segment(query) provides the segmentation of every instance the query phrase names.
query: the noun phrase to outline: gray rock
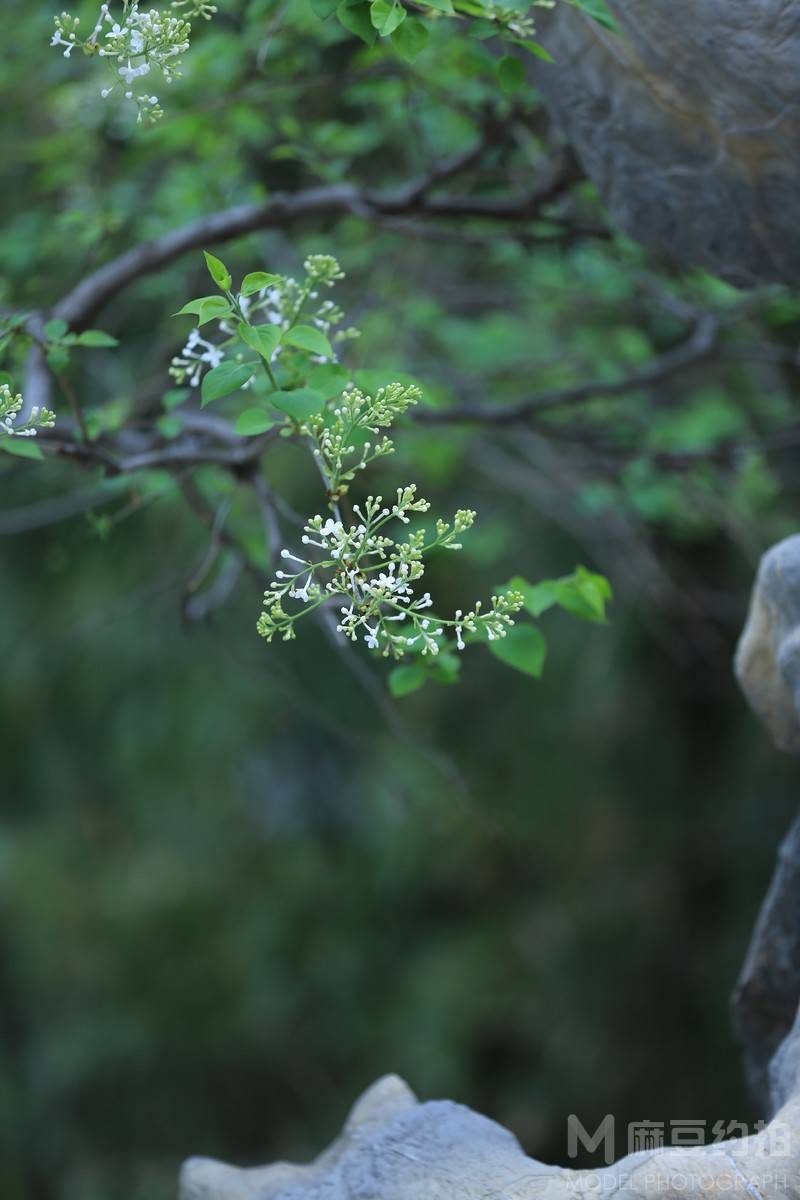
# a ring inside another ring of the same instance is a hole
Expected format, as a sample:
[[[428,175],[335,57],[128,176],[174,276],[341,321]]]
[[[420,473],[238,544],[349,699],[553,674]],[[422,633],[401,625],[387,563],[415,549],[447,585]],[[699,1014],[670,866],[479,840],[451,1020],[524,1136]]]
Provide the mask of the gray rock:
[[[620,227],[637,240],[677,262],[702,266],[738,285],[800,281],[800,7],[790,0],[608,0],[620,30],[617,36],[566,3],[559,6],[541,37],[556,60],[555,65],[536,64],[536,84]]]
[[[780,749],[796,755],[800,752],[800,535],[793,535],[775,546],[762,557],[753,591],[748,618],[737,648],[734,666],[739,683],[752,708],[766,726],[775,744]]]
[[[774,1111],[779,1111],[790,1102],[792,1095],[796,1092],[798,1080],[800,1076],[800,1011],[798,1011],[792,1031],[778,1050],[771,1063],[769,1072],[772,1102]]]
[[[469,1200],[490,1197],[511,1199],[521,1186],[528,1186],[539,1176],[552,1175],[552,1169],[526,1157],[511,1132],[462,1105],[448,1101],[418,1102],[406,1084],[396,1076],[383,1077],[356,1102],[341,1136],[324,1154],[306,1167],[280,1163],[252,1170],[233,1168],[209,1159],[191,1159],[182,1166],[180,1200],[423,1200]]]
[[[417,1103],[407,1086],[393,1075],[379,1081],[357,1103],[340,1138],[312,1164],[297,1167],[284,1163],[249,1171],[202,1159],[192,1159],[183,1166],[179,1200],[613,1200],[706,1200],[717,1195],[736,1200],[800,1200],[800,1104],[798,1086],[800,1028],[796,1025],[775,1068],[775,1093],[783,1105],[774,1122],[758,1135],[690,1149],[672,1148],[634,1153],[599,1171],[575,1171],[547,1165],[526,1157],[512,1133],[461,1105],[447,1101]]]

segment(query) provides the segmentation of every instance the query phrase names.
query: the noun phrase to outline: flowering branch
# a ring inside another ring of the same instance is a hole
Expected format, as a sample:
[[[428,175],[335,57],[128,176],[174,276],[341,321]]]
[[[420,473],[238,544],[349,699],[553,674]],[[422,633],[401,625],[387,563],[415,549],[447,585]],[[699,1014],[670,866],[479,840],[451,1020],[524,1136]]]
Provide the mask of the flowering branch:
[[[265,596],[264,609],[256,628],[268,642],[277,634],[285,640],[294,639],[296,622],[328,601],[342,601],[337,632],[355,643],[361,635],[369,648],[398,660],[410,653],[437,656],[447,645],[445,629],[454,630],[457,650],[465,649],[464,630],[476,640],[492,641],[505,637],[523,603],[522,593],[514,591],[492,596],[490,610],[482,613],[480,601],[466,615],[459,609],[451,620],[426,613],[434,605],[429,590],[417,595],[415,589],[425,575],[424,557],[436,549],[460,550],[462,544],[455,539],[472,525],[476,514],[470,510],[458,510],[451,524],[439,519],[429,542],[425,528],[414,531],[401,543],[386,535],[387,526],[394,520],[406,525],[412,520],[408,514],[428,512],[430,502],[417,497],[414,484],[397,489],[395,503],[384,505],[382,496],[369,496],[363,507],[352,505],[359,523],[346,527],[341,521],[317,515],[306,524],[302,544],[323,551],[319,559],[301,557],[284,548],[281,559],[300,565],[295,572],[278,571]],[[304,607],[290,614],[282,607],[284,599],[300,600]]]
[[[505,663],[535,677],[541,673],[547,644],[536,626],[517,620],[523,609],[535,619],[554,603],[587,620],[603,620],[610,589],[605,580],[579,568],[575,575],[534,587],[521,578],[494,592],[486,608],[480,601],[447,617],[434,613],[432,595],[422,587],[428,558],[433,552],[458,551],[476,516],[472,509],[459,509],[451,520],[436,519],[431,532],[416,523],[431,507],[411,482],[397,489],[395,499],[385,505],[380,495],[369,495],[362,504],[349,502],[349,491],[364,470],[395,450],[388,430],[418,407],[423,396],[417,385],[392,382],[369,394],[353,382],[338,355],[359,332],[344,324],[344,313],[326,294],[344,276],[335,257],[319,254],[308,256],[302,280],[257,270],[246,274],[237,287],[222,260],[203,252],[217,292],[188,301],[178,313],[197,322],[169,367],[174,382],[183,386],[166,394],[167,420],[177,420],[180,436],[154,446],[151,430],[123,429],[112,439],[88,436],[84,423],[82,439],[44,436],[41,446],[86,463],[98,462],[117,475],[162,465],[176,471],[185,493],[193,487],[183,468],[215,462],[252,489],[263,518],[270,555],[278,569],[266,591],[256,630],[266,641],[295,639],[297,622],[317,611],[345,643],[362,641],[384,658],[413,661],[392,671],[389,684],[395,695],[407,694],[432,678],[451,683],[458,674],[458,652],[472,642],[484,643]],[[278,503],[261,474],[260,460],[270,442],[282,436],[306,445],[319,473],[331,515],[302,522],[301,550],[281,549],[277,510]],[[64,362],[71,346],[111,346],[115,340],[100,331],[70,332],[64,319],[54,318],[35,336],[18,317],[3,336],[33,341],[53,367]],[[5,385],[1,412],[11,431],[23,401]],[[195,409],[190,400],[199,390],[201,408],[220,401],[236,406],[233,421]],[[214,565],[222,542],[231,542],[222,518],[214,518],[208,561]],[[38,412],[30,418],[46,430],[52,427],[52,414]],[[331,621],[330,606],[339,608],[338,622]],[[413,524],[401,538],[392,530]]]
[[[349,184],[337,184],[303,189],[294,193],[276,193],[263,203],[239,205],[204,217],[129,250],[90,273],[53,307],[53,314],[78,327],[92,318],[98,310],[142,276],[158,271],[186,253],[214,243],[220,244],[266,228],[285,228],[312,218],[322,219],[338,215],[353,215],[365,220],[378,220],[386,216],[413,215],[462,218],[472,216],[505,222],[534,219],[579,176],[572,156],[557,155],[536,187],[511,196],[432,195],[431,190],[475,163],[475,148],[469,152],[433,165],[429,172],[396,189],[379,192]]]
[[[77,46],[87,55],[104,59],[110,71],[111,82],[99,92],[102,98],[107,98],[119,88],[124,90],[125,98],[134,102],[137,108],[137,122],[156,122],[163,114],[157,96],[144,92],[133,92],[132,87],[135,80],[149,76],[153,69],[158,70],[168,85],[180,75],[181,57],[189,48],[192,27],[189,18],[199,16],[208,21],[217,10],[215,5],[197,0],[173,0],[172,8],[185,10],[185,16],[175,16],[152,9],[141,12],[138,0],[122,0],[121,22],[114,19],[111,3],[101,3],[95,26],[86,39],[79,36],[80,17],[64,12],[54,18],[55,30],[50,46],[62,47],[66,59]]]

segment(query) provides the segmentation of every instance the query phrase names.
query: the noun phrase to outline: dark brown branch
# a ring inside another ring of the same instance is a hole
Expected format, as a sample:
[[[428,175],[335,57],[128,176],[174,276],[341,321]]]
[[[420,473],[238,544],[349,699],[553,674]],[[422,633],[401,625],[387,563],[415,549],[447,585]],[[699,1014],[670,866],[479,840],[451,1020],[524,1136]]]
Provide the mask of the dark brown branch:
[[[159,432],[147,429],[123,431],[116,439],[103,438],[90,443],[41,433],[37,443],[44,449],[50,449],[57,455],[85,464],[96,464],[106,467],[108,474],[126,474],[148,469],[211,464],[237,471],[256,461],[277,435],[277,427],[258,437],[242,437],[236,434],[232,425],[222,418],[203,419],[204,414],[191,414],[186,412],[186,433],[166,443]],[[194,415],[201,419],[193,422]]]
[[[266,448],[277,437],[277,427],[254,439],[237,436],[232,424],[221,416],[185,409],[178,414],[184,425],[183,433],[168,443],[153,429],[125,430],[114,439],[104,438],[88,444],[71,437],[42,434],[39,444],[59,455],[84,463],[99,463],[115,474],[154,468],[172,468],[189,465],[214,464],[242,473],[252,469]],[[613,382],[595,380],[565,388],[546,391],[513,406],[461,405],[441,409],[419,408],[411,414],[414,421],[425,424],[474,423],[491,427],[532,424],[540,414],[561,407],[650,388],[707,357],[715,349],[721,328],[735,317],[727,313],[724,318],[708,313],[698,313],[691,332],[681,343],[653,359],[649,364]],[[690,466],[699,461],[711,460],[727,463],[744,447],[733,443],[707,451],[662,456],[664,465]],[[608,445],[596,449],[619,453],[619,448]]]
[[[89,321],[101,307],[141,276],[159,270],[186,252],[240,237],[261,229],[284,227],[307,219],[351,214],[373,221],[385,216],[474,217],[504,220],[532,220],[576,178],[574,163],[567,156],[560,157],[551,165],[543,185],[515,196],[430,195],[431,190],[475,162],[478,152],[474,149],[454,160],[445,160],[424,177],[391,192],[374,192],[346,184],[317,187],[291,194],[277,194],[262,204],[242,205],[208,216],[136,247],[92,272],[54,306],[53,313],[75,328]]]
[[[690,334],[683,342],[660,355],[645,366],[616,381],[593,380],[567,387],[543,392],[518,404],[499,406],[482,404],[458,405],[446,408],[420,410],[415,415],[424,423],[474,422],[491,425],[505,425],[523,423],[532,416],[555,408],[584,402],[595,398],[617,396],[633,391],[651,388],[677,372],[700,361],[710,355],[715,348],[721,327],[721,320],[712,313],[698,313]]]
[[[16,536],[53,525],[107,503],[114,497],[105,487],[99,487],[41,500],[22,507],[0,512],[0,536]]]

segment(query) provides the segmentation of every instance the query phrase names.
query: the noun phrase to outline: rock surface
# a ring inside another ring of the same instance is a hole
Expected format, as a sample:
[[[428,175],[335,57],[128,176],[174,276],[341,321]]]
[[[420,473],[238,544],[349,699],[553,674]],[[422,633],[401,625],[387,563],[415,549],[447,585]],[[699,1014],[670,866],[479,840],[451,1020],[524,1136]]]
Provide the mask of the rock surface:
[[[796,755],[800,752],[800,535],[794,535],[772,547],[762,558],[753,590],[748,618],[736,651],[735,670],[740,685],[752,708],[765,725],[775,745],[782,750]]]
[[[794,0],[607,0],[619,28],[616,35],[568,4],[559,5],[548,27],[540,18],[544,40],[556,64],[536,64],[534,80],[618,225],[638,241],[679,263],[702,266],[738,285],[800,281],[800,5]]]
[[[775,1061],[775,1093],[783,1105],[773,1122],[760,1134],[692,1149],[670,1148],[637,1152],[597,1171],[575,1171],[545,1165],[525,1155],[510,1131],[462,1106],[448,1101],[418,1103],[406,1085],[394,1075],[378,1081],[356,1104],[340,1138],[312,1164],[300,1167],[284,1163],[247,1171],[204,1159],[189,1159],[181,1173],[180,1200],[612,1200],[754,1200],[800,1200],[800,1099],[798,1093],[800,1018]]]

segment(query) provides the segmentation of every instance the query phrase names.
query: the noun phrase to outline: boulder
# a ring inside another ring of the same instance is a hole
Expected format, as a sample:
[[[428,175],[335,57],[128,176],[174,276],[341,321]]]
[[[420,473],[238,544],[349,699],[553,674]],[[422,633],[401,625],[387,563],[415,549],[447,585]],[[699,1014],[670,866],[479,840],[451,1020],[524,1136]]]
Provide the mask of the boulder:
[[[734,665],[738,681],[751,707],[764,724],[778,749],[794,754],[800,753],[800,535],[794,535],[772,547],[762,558],[753,590],[748,617],[737,648]]]
[[[560,3],[549,20],[540,18],[542,39],[556,63],[535,65],[535,83],[618,225],[633,238],[673,262],[703,267],[736,285],[800,281],[800,5],[791,0],[607,0],[618,30],[613,32],[567,3]]]

